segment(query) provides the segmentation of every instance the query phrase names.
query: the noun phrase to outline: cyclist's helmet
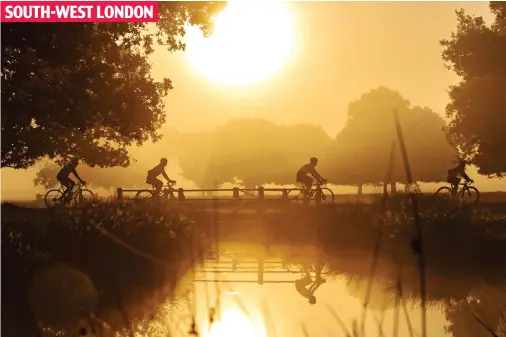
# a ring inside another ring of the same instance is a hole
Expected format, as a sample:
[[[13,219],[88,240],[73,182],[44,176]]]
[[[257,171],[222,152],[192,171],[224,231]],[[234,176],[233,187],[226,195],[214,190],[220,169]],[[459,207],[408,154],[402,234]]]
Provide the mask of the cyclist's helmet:
[[[167,165],[168,161],[167,158],[161,158],[160,163],[164,165]]]
[[[70,159],[70,163],[76,165],[79,163],[79,159],[76,157],[71,157]]]
[[[312,164],[316,164],[318,161],[319,160],[315,157],[311,157],[310,159],[310,163]]]

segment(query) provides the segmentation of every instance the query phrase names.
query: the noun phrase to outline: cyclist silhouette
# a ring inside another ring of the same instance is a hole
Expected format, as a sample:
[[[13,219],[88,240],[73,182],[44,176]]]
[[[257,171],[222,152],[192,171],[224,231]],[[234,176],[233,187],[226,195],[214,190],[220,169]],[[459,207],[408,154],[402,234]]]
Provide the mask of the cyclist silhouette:
[[[161,158],[160,163],[152,169],[148,171],[147,175],[146,182],[147,183],[154,186],[155,188],[155,196],[159,196],[161,190],[163,186],[163,182],[157,178],[161,173],[165,179],[170,183],[174,183],[176,182],[170,179],[165,171],[165,167],[167,166],[168,160],[165,158]]]
[[[306,194],[310,193],[311,188],[313,184],[313,178],[308,174],[311,174],[319,183],[323,183],[327,181],[326,179],[322,178],[320,174],[316,172],[315,167],[317,166],[318,160],[316,157],[311,157],[309,163],[304,165],[297,171],[296,178],[296,182],[302,183],[304,188],[304,193]]]
[[[452,195],[455,196],[456,194],[461,180],[460,177],[464,178],[467,182],[473,182],[473,180],[466,174],[465,170],[465,166],[469,163],[464,160],[460,159],[459,162],[458,166],[449,170],[448,169],[447,182],[451,184],[452,188]]]
[[[312,278],[308,267],[306,266],[303,271],[303,275],[302,275],[301,279],[295,281],[295,286],[298,293],[302,296],[308,299],[310,304],[316,304],[316,298],[314,295],[315,291],[319,288],[320,285],[326,282],[321,276],[321,270],[323,266],[315,268],[316,272],[315,282]],[[306,287],[309,285],[309,288]]]
[[[79,162],[77,158],[72,158],[69,163],[63,166],[61,170],[58,173],[56,177],[59,182],[66,188],[62,196],[64,200],[68,200],[72,198],[71,195],[72,190],[76,183],[68,176],[72,173],[81,183],[81,184],[85,185],[87,183],[81,179],[76,170],[77,165],[78,166]]]

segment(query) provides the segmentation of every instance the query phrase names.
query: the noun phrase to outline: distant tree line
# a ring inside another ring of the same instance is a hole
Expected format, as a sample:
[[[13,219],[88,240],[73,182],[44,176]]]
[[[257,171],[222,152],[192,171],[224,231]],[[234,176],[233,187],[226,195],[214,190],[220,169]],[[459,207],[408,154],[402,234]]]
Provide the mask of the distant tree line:
[[[315,156],[320,159],[319,171],[333,184],[358,186],[390,183],[394,189],[397,182],[405,183],[405,176],[396,138],[392,110],[397,109],[404,132],[414,177],[420,182],[437,182],[445,179],[446,172],[456,152],[448,143],[443,129],[445,124],[440,116],[428,108],[414,107],[397,92],[381,87],[370,91],[349,105],[347,124],[333,140],[320,126],[308,125],[279,125],[264,119],[250,119],[246,118],[230,120],[213,132],[190,133],[170,132],[151,149],[150,153],[159,153],[177,158],[184,177],[205,188],[214,188],[223,183],[240,179],[248,189],[267,183],[282,184],[294,184],[296,171],[302,165],[308,162],[310,157]],[[132,185],[132,179],[144,183],[144,176],[135,177],[128,174],[116,174],[117,169],[96,169],[85,174],[95,177],[102,176],[100,185],[106,187],[111,183]],[[393,147],[394,167],[389,181],[385,181]],[[42,176],[55,175],[56,169],[52,166],[45,168]]]
[[[414,175],[418,181],[429,182],[441,181],[445,179],[448,167],[455,158],[455,151],[446,140],[443,129],[445,124],[442,118],[428,108],[413,107],[397,92],[381,87],[365,94],[358,100],[349,104],[347,124],[333,140],[320,126],[306,125],[278,125],[263,119],[238,119],[230,121],[212,133],[201,134],[200,144],[205,144],[206,148],[200,148],[196,143],[181,152],[186,153],[180,156],[180,164],[186,178],[195,181],[201,186],[210,187],[239,178],[247,188],[267,183],[286,184],[294,184],[296,171],[302,165],[308,162],[310,157],[315,156],[320,159],[319,170],[332,184],[349,185],[384,184],[392,147],[394,143],[395,164],[391,183],[394,187],[396,182],[405,183],[405,176],[397,144],[392,112],[394,108],[398,109],[407,144]],[[191,144],[191,139],[180,143]]]

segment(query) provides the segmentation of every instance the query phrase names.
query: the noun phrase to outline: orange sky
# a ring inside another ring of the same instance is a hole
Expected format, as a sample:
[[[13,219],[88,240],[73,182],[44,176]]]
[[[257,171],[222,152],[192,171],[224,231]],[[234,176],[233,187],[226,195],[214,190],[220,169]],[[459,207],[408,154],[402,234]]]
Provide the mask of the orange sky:
[[[487,2],[293,2],[287,4],[294,30],[294,48],[287,62],[265,82],[246,85],[217,85],[199,73],[184,52],[168,53],[160,47],[151,58],[155,78],[168,77],[173,81],[174,88],[166,98],[167,124],[182,131],[210,130],[232,118],[248,116],[263,117],[282,124],[305,123],[319,124],[333,137],[344,125],[348,104],[373,88],[383,85],[398,91],[414,104],[429,107],[443,115],[448,99],[447,88],[459,80],[455,74],[444,67],[439,40],[449,37],[456,26],[455,9],[463,8],[470,13],[481,15],[490,23],[491,17]],[[35,170],[16,172],[2,170],[2,192],[34,191],[32,181]],[[506,181],[475,177],[475,181],[481,190],[506,190]],[[474,179],[477,171],[471,168],[469,172]],[[176,176],[178,182],[184,180]],[[4,183],[16,181],[10,185]]]
[[[455,10],[461,8],[489,19],[488,2],[296,2],[288,5],[296,35],[294,51],[285,66],[266,82],[242,86],[216,85],[199,74],[183,52],[172,54],[160,51],[152,58],[156,76],[168,76],[174,81],[174,87],[167,99],[168,124],[183,130],[197,130],[213,128],[231,117],[246,116],[260,116],[282,123],[314,123],[322,125],[331,135],[335,135],[343,125],[348,103],[372,88],[383,85],[399,91],[414,104],[427,106],[442,114],[448,101],[447,88],[458,80],[454,73],[444,68],[439,40],[449,37],[456,26]]]

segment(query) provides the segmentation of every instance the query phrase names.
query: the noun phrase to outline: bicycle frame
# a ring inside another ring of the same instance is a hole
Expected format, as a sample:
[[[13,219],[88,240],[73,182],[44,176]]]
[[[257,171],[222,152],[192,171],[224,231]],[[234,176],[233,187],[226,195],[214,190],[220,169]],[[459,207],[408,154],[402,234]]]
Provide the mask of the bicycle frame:
[[[460,196],[464,194],[464,192],[468,192],[469,194],[469,185],[471,185],[467,182],[463,182],[465,183],[461,183],[458,185],[462,186],[458,192],[457,192],[456,196]]]
[[[175,183],[167,183],[167,187],[166,188],[162,188],[159,195],[161,194],[164,198],[167,198],[176,199],[176,197],[173,192],[176,190],[172,187],[175,186]],[[153,191],[153,193],[156,189],[154,185],[152,185]],[[154,193],[153,194],[154,196]]]
[[[308,191],[307,195],[305,194],[307,198],[310,198],[314,196],[319,189],[321,191],[323,185],[326,185],[324,184],[317,183],[312,186],[316,186],[316,188],[306,189],[307,188],[300,189],[303,191]]]
[[[76,191],[71,193],[71,198],[74,198],[82,189],[83,185],[80,183],[78,183],[77,186],[78,186],[76,190],[74,190]],[[62,185],[60,186],[60,190],[62,193],[63,195],[66,191],[66,186]],[[75,188],[75,185],[74,186]]]

